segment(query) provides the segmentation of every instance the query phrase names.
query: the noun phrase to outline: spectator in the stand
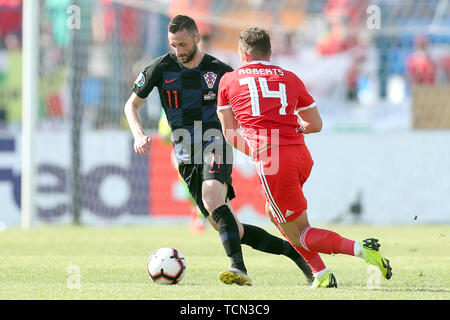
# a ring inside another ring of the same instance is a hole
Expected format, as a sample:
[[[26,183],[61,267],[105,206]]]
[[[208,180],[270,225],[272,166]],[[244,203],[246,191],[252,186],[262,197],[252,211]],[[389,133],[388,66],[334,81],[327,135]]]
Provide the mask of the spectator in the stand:
[[[346,78],[347,86],[347,99],[350,101],[356,101],[358,98],[358,81],[361,75],[361,69],[364,62],[365,58],[364,54],[358,52],[354,56],[350,68],[347,72]]]
[[[206,35],[211,35],[212,29],[212,25],[207,20],[211,18],[210,13],[211,0],[172,0],[169,5],[168,10],[169,17],[173,18],[175,15],[186,13],[184,12],[189,12],[190,16],[195,17],[198,29],[200,33],[203,37]]]
[[[424,35],[418,35],[414,40],[414,52],[407,56],[406,61],[406,66],[405,70],[407,79],[410,84],[434,84],[436,81],[436,73],[437,69],[435,63],[428,52],[429,48],[429,42],[428,38]]]
[[[316,48],[319,53],[324,55],[329,54],[335,54],[353,48],[357,43],[357,34],[364,17],[367,6],[365,0],[356,1],[348,0],[327,0],[322,13],[329,27],[329,31],[317,44]]]
[[[21,119],[21,93],[22,79],[21,75],[22,69],[22,59],[21,44],[19,36],[14,33],[9,33],[2,41],[4,44],[5,48],[0,50],[0,120],[8,122],[19,122]]]
[[[443,82],[449,84],[450,82],[450,53],[449,53],[440,59],[440,69],[442,70],[443,76],[442,78]]]
[[[19,70],[17,68],[21,66],[21,54],[20,49],[22,18],[22,0],[0,0],[0,129],[5,126],[6,122],[11,120],[11,110],[14,110],[14,120],[20,120],[20,88],[21,80]]]
[[[70,34],[70,30],[67,26],[68,13],[66,11],[71,4],[71,0],[46,0],[44,6],[45,11],[44,15],[44,19],[48,20],[51,24],[51,28],[52,36],[54,44],[61,48],[66,48],[69,46],[71,39]]]
[[[14,33],[19,35],[19,37],[21,36],[22,20],[22,0],[0,0],[0,39],[5,39],[8,34]]]

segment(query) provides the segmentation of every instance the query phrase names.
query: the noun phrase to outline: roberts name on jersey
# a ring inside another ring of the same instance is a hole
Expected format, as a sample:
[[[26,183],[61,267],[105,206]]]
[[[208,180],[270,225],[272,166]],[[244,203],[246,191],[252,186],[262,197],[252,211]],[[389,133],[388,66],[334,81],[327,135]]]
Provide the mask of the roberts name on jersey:
[[[282,69],[272,68],[256,68],[252,67],[250,68],[238,69],[239,76],[240,75],[252,74],[257,75],[279,75],[284,76],[285,74]]]

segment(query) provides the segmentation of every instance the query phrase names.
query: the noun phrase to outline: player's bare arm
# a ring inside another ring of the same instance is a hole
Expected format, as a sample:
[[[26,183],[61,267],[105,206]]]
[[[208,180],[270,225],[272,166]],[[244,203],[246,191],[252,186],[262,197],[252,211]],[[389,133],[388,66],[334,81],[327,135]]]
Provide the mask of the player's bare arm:
[[[130,97],[127,101],[125,105],[124,110],[130,129],[134,138],[134,151],[138,154],[143,156],[147,154],[148,152],[151,141],[150,137],[145,134],[143,130],[139,113],[139,109],[142,103],[143,99],[138,96],[133,92]]]
[[[239,130],[239,124],[231,108],[219,110],[217,112],[219,120],[221,124],[224,135],[226,141],[235,148],[245,154],[251,156],[250,148],[248,147],[247,143],[240,133]]]
[[[323,123],[319,112],[317,107],[313,107],[302,111],[298,111],[301,118],[302,124],[305,129],[302,134],[306,134],[320,132],[322,128]]]

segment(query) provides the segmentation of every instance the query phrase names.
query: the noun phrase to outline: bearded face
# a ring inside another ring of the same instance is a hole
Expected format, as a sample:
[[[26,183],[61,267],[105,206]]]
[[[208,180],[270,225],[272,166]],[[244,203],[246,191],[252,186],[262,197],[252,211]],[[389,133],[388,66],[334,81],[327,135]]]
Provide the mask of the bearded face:
[[[198,47],[196,39],[197,35],[195,35],[184,29],[175,33],[176,34],[169,33],[168,37],[170,46],[173,51],[176,55],[179,62],[183,64],[189,63],[194,57],[198,51]]]

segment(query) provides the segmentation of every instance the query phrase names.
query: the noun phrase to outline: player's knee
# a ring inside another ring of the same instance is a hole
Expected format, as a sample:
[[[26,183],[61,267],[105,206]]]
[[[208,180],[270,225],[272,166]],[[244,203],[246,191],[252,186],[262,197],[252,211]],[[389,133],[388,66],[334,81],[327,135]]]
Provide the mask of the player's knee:
[[[294,237],[295,238],[291,238],[290,240],[293,245],[297,247],[303,247],[300,241],[300,238]]]
[[[202,192],[202,199],[205,209],[211,214],[219,207],[225,204],[225,196],[221,190],[217,188],[213,185],[209,186],[204,186]]]
[[[206,210],[211,214],[218,208],[223,205],[225,204],[225,201],[224,200],[220,201],[220,199],[218,199],[214,196],[215,195],[211,196],[207,194],[202,197],[202,199],[203,203]]]
[[[304,220],[300,225],[298,225],[297,237],[296,237],[294,245],[302,247],[308,250],[304,245],[301,240],[304,236],[304,231],[311,227],[310,226],[308,222]]]

